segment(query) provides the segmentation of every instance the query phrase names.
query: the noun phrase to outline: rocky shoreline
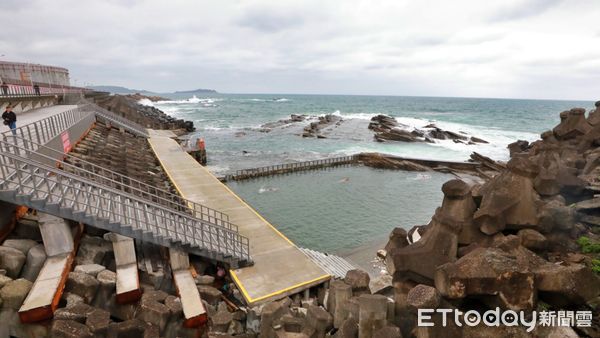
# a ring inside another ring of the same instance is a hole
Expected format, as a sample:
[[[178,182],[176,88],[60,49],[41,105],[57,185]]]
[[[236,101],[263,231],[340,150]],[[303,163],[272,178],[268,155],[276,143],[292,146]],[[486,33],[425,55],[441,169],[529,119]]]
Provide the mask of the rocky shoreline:
[[[480,312],[498,307],[502,310],[522,311],[530,317],[534,311],[582,311],[593,315],[588,326],[539,327],[533,332],[539,336],[586,337],[600,337],[600,319],[598,315],[600,303],[600,230],[597,216],[600,211],[600,203],[595,195],[599,185],[600,105],[600,101],[586,119],[584,109],[577,108],[560,113],[561,122],[553,130],[542,133],[542,139],[531,144],[521,141],[510,144],[511,158],[505,168],[482,184],[470,185],[460,180],[452,180],[443,185],[444,201],[428,225],[414,227],[410,232],[398,227],[393,231],[386,247],[386,263],[393,280],[397,323],[405,336],[412,335],[432,337],[490,336],[494,335],[527,337],[531,335],[522,327],[466,327],[450,326],[416,327],[414,318],[418,309],[449,308],[465,312],[471,310]],[[442,316],[435,314],[434,322],[439,324]]]
[[[155,129],[167,129],[172,130],[179,134],[196,131],[192,121],[186,121],[174,118],[166,114],[160,110],[154,107],[142,105],[138,103],[136,99],[128,96],[116,95],[95,95],[93,98],[94,103],[110,111],[115,112],[124,117],[145,127]]]

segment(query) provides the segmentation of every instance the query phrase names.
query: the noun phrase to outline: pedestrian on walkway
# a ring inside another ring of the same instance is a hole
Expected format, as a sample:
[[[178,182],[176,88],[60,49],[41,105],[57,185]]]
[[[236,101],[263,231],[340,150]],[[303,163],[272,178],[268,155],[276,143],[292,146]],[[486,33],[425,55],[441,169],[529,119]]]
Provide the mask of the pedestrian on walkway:
[[[7,125],[11,130],[14,136],[16,136],[16,122],[17,120],[16,115],[12,110],[12,108],[10,104],[5,108],[7,109],[3,112],[2,117],[4,125]]]

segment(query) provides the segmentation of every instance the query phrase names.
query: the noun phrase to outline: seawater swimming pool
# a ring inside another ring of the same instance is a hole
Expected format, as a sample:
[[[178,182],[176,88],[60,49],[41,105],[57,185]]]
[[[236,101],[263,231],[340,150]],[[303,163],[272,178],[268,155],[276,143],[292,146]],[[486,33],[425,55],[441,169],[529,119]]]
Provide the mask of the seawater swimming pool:
[[[442,198],[441,185],[454,176],[433,172],[422,173],[377,169],[361,166],[346,166],[306,171],[240,181],[228,182],[228,186],[295,243],[299,246],[327,252],[335,252],[344,251],[376,241],[383,241],[393,228],[399,226],[409,229],[413,226],[428,223],[437,207],[441,205]]]

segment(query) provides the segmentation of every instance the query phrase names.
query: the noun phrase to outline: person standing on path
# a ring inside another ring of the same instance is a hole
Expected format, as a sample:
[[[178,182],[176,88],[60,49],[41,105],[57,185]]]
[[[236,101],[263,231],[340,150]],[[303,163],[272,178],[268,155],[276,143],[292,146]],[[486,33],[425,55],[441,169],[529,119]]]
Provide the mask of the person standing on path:
[[[6,109],[2,115],[2,117],[4,124],[8,126],[11,130],[14,136],[16,136],[16,122],[17,120],[16,115],[12,110],[12,108],[9,104],[6,108]]]

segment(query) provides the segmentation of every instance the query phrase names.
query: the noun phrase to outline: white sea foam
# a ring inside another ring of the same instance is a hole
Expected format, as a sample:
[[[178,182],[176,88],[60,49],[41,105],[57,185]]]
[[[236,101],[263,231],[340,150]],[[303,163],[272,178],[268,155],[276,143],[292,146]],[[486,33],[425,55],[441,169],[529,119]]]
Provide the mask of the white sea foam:
[[[211,173],[216,174],[222,174],[227,173],[230,169],[230,167],[225,165],[220,166],[218,165],[207,165],[206,167]]]
[[[150,106],[154,107],[154,102],[146,98],[139,99],[137,103],[145,106]]]
[[[285,98],[272,98],[268,99],[256,98],[253,98],[249,99],[241,99],[241,101],[245,101],[262,102],[287,102],[292,100]]]
[[[266,186],[262,186],[264,187],[259,188],[258,193],[261,194],[267,192],[277,192],[279,189],[275,187]]]
[[[200,104],[215,104],[215,102],[218,102],[223,100],[224,99],[214,98],[199,98],[195,95],[194,94],[191,98],[180,100],[168,100],[158,101],[155,103],[160,104]]]

